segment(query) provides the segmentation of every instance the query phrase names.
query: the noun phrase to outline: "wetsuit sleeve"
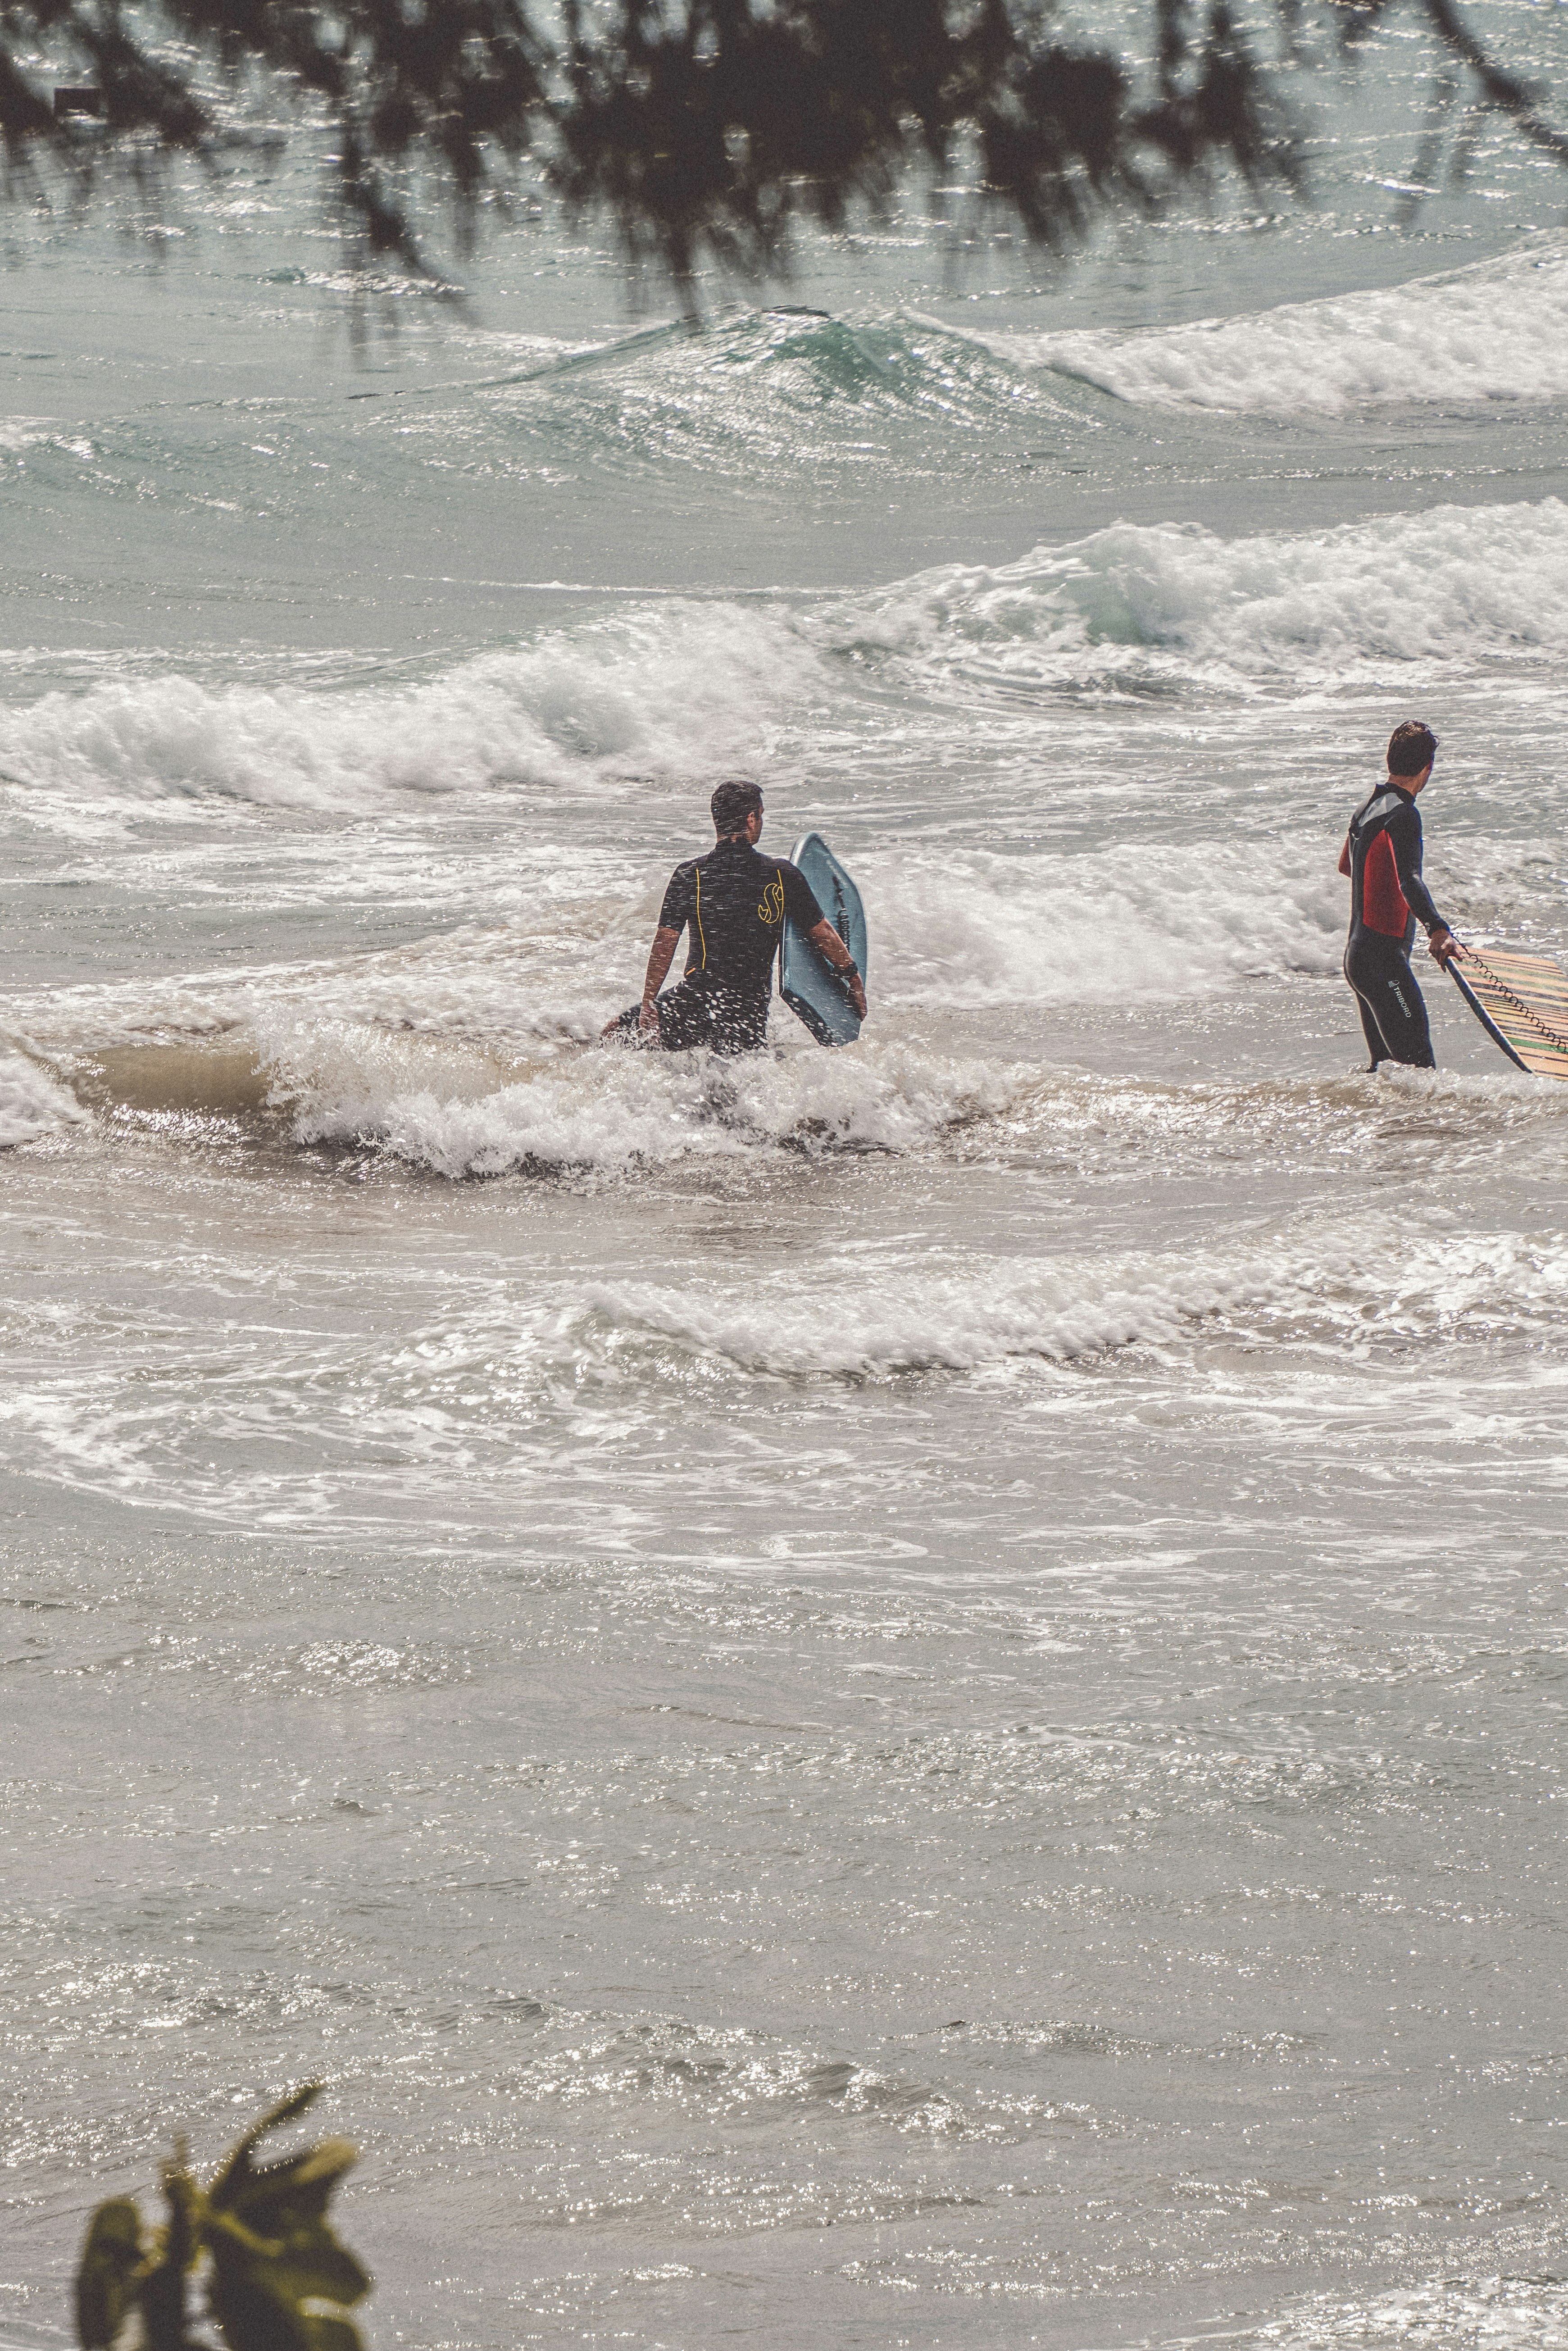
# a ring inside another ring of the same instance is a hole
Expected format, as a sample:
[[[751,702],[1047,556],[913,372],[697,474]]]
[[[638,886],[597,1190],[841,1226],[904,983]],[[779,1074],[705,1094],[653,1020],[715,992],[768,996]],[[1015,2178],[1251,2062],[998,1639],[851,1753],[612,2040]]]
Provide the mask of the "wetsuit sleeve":
[[[793,863],[784,862],[778,868],[783,883],[787,915],[800,928],[808,933],[824,919],[823,913],[810,885]]]
[[[1422,877],[1422,832],[1419,816],[1414,806],[1404,806],[1387,822],[1386,832],[1394,855],[1400,887],[1409,906],[1428,934],[1438,928],[1448,928],[1445,918],[1440,914]]]
[[[670,877],[662,903],[658,927],[680,932],[692,918],[695,906],[695,864],[687,863],[677,867]]]
[[[1350,836],[1347,834],[1341,854],[1337,871],[1343,876],[1351,876],[1353,872]]]

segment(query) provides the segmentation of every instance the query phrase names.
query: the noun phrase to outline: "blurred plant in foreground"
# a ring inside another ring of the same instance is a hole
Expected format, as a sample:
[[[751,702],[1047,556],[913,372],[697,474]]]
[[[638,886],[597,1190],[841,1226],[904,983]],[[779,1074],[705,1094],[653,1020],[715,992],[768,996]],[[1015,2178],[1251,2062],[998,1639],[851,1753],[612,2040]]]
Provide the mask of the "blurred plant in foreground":
[[[162,2174],[168,2219],[149,2231],[134,2200],[114,2198],[98,2208],[89,2226],[74,2286],[77,2330],[82,2351],[110,2351],[123,2342],[129,2351],[205,2351],[201,2335],[192,2335],[187,2287],[201,2284],[205,2308],[193,2320],[212,2319],[231,2351],[363,2351],[360,2332],[345,2314],[371,2290],[371,2275],[335,2235],[326,2218],[326,2205],[358,2156],[348,2141],[329,2138],[299,2153],[256,2167],[252,2153],[267,2135],[297,2119],[315,2102],[322,2085],[311,2083],[279,2103],[246,2132],[204,2191],[193,2173],[183,2141]]]

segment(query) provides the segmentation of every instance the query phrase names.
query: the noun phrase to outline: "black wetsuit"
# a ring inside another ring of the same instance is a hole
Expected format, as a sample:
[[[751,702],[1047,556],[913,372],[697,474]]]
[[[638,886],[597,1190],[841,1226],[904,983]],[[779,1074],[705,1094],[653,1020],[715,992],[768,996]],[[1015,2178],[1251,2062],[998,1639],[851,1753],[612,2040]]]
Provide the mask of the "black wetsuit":
[[[726,1055],[757,1050],[765,1043],[773,965],[787,916],[809,933],[824,916],[805,877],[789,861],[764,856],[743,839],[721,840],[707,856],[677,866],[665,891],[658,927],[688,933],[688,961],[683,981],[656,998],[660,1044],[669,1051],[701,1045]],[[639,1031],[641,1006],[632,1006],[616,1024],[628,1036]]]
[[[1367,799],[1353,816],[1339,866],[1352,880],[1352,915],[1343,968],[1355,995],[1374,1069],[1385,1059],[1426,1069],[1435,1065],[1425,1004],[1408,960],[1417,918],[1428,934],[1446,926],[1422,878],[1422,827],[1414,795],[1393,778]]]

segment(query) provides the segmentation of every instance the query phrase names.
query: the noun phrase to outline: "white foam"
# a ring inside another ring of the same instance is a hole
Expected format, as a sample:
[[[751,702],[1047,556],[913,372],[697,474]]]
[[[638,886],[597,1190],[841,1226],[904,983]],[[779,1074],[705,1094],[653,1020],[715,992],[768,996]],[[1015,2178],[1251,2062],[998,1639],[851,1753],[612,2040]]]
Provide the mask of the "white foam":
[[[1143,405],[1337,415],[1360,407],[1439,402],[1536,402],[1568,398],[1568,248],[1534,243],[1523,251],[1397,286],[1155,329],[985,337],[987,346],[1016,362],[1077,375],[1124,400]]]
[[[499,1083],[494,1061],[344,1024],[303,1024],[290,1037],[273,1031],[269,1050],[280,1096],[295,1102],[296,1130],[302,1141],[366,1142],[449,1177],[499,1175],[517,1169],[586,1171],[611,1175],[676,1160],[732,1157],[772,1147],[810,1152],[915,1149],[946,1130],[1006,1106],[1033,1081],[1026,1074],[956,1063],[896,1045],[825,1054],[814,1047],[727,1063],[702,1055],[658,1056],[616,1047],[590,1047]]]
[[[55,419],[20,415],[0,416],[0,452],[16,454],[51,441],[55,433]]]
[[[1361,677],[1386,667],[1534,654],[1568,646],[1568,506],[1551,498],[1535,505],[1450,507],[1325,530],[1226,539],[1196,526],[1117,524],[1064,547],[1042,546],[1004,566],[945,566],[874,591],[807,609],[673,601],[622,610],[410,684],[212,687],[187,676],[130,676],[0,709],[0,778],[30,819],[88,842],[101,838],[112,810],[171,819],[210,799],[355,815],[492,791],[580,790],[612,800],[632,782],[700,799],[705,781],[737,766],[766,771],[782,759],[852,758],[865,728],[867,668],[895,667],[912,757],[950,746],[954,694],[964,696],[964,726],[1029,724],[1028,697],[1084,689],[1113,695],[1192,684],[1242,695]],[[1040,747],[1043,785],[1058,751],[1049,740]]]
[[[0,710],[0,774],[27,790],[89,799],[107,793],[140,800],[223,795],[266,805],[350,811],[376,809],[406,795],[472,792],[498,786],[622,785],[628,776],[716,774],[756,753],[759,728],[816,663],[780,614],[737,605],[668,602],[549,634],[529,648],[490,653],[429,681],[334,690],[235,685],[215,689],[182,675],[100,683],[81,695],[53,692],[29,705]]]
[[[1563,1305],[1568,1302],[1568,1238],[1454,1236],[1412,1245],[1394,1228],[1349,1250],[1338,1236],[1321,1247],[1290,1239],[1271,1249],[990,1261],[932,1274],[903,1263],[894,1279],[860,1268],[824,1268],[809,1290],[788,1272],[753,1280],[746,1286],[676,1290],[636,1283],[601,1285],[583,1302],[604,1328],[589,1345],[612,1352],[642,1335],[758,1374],[862,1375],[936,1369],[972,1371],[1016,1358],[1069,1363],[1125,1347],[1185,1348],[1204,1334],[1263,1348],[1332,1343],[1336,1361],[1432,1338],[1530,1332],[1560,1345]]]
[[[759,1284],[760,1295],[716,1297],[626,1282],[591,1290],[585,1301],[620,1334],[643,1332],[674,1342],[696,1356],[724,1356],[746,1370],[783,1374],[864,1374],[938,1368],[969,1370],[1012,1356],[1064,1361],[1132,1343],[1176,1341],[1187,1322],[1254,1299],[1266,1278],[1261,1272],[1167,1270],[1153,1280],[1108,1270],[1103,1278],[1082,1267],[1052,1269],[1024,1261],[967,1276],[919,1277],[902,1268],[896,1280],[848,1290],[830,1281],[805,1297],[794,1281]]]
[[[0,1148],[29,1142],[52,1130],[84,1121],[86,1114],[71,1095],[31,1058],[0,1046]]]
[[[921,671],[932,688],[944,682],[987,685],[1010,695],[1148,674],[1178,681],[1206,673],[1218,684],[1342,676],[1381,664],[1446,662],[1568,646],[1568,505],[1551,497],[1537,504],[1472,507],[1450,507],[1327,529],[1226,539],[1196,525],[1115,525],[1064,547],[1043,546],[1009,565],[943,567],[828,611],[821,624],[828,640],[846,651],[873,646]]]
[[[1260,829],[1236,841],[1188,846],[1127,841],[1112,849],[1077,855],[953,852],[938,859],[921,848],[859,861],[877,914],[875,989],[877,1006],[1153,1002],[1208,992],[1244,978],[1333,971],[1343,953],[1345,899],[1331,856],[1284,845]]]

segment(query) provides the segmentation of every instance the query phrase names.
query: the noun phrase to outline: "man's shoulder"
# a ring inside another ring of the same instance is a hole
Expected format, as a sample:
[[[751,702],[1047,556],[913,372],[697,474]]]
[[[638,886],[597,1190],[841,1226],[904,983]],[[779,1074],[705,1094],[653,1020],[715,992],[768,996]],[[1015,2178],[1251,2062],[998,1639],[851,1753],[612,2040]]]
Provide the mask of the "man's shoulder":
[[[762,852],[754,845],[747,844],[743,857],[737,857],[733,851],[721,861],[717,850],[707,859],[695,861],[706,872],[711,863],[715,869],[743,874],[748,883],[754,879],[759,883],[772,880],[777,874],[787,882],[793,880],[805,885],[805,878],[790,860]]]
[[[1361,828],[1375,820],[1385,820],[1397,815],[1403,810],[1414,813],[1414,803],[1407,797],[1397,792],[1391,784],[1385,782],[1374,789],[1355,810],[1351,820],[1352,830]]]
[[[695,899],[697,860],[688,860],[678,864],[672,870],[664,891],[662,911],[668,919],[678,915],[683,922]]]
[[[779,875],[787,884],[793,883],[809,891],[810,886],[801,871],[789,859],[767,853],[748,843],[738,855],[732,844],[719,843],[710,852],[679,864],[671,875],[671,886],[683,880],[689,883],[695,877],[743,878],[747,886],[755,880],[760,885]]]

